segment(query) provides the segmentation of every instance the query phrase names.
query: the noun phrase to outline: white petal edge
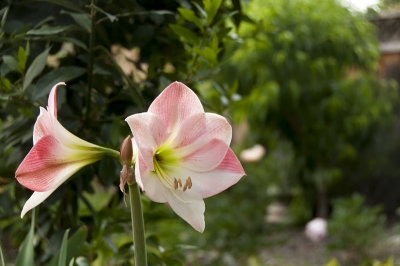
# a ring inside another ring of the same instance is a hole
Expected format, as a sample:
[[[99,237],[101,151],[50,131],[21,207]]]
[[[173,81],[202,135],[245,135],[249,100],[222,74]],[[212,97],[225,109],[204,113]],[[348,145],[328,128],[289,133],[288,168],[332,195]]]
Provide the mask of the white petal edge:
[[[182,199],[186,202],[183,202],[175,196],[172,192],[168,190],[166,195],[168,199],[169,204],[176,214],[177,214],[188,223],[196,230],[201,233],[203,233],[205,228],[205,217],[204,219],[205,205],[204,200],[199,196],[192,193],[190,194],[180,191],[175,191],[181,199]]]

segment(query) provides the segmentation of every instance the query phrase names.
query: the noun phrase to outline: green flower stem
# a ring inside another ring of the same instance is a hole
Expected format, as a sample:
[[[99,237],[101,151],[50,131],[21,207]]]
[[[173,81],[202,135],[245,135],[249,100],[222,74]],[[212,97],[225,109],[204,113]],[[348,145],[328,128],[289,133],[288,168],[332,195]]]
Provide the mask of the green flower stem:
[[[120,159],[120,152],[116,150],[108,148],[102,147],[101,148],[105,151],[106,155],[107,155],[111,157],[113,157],[117,159]]]
[[[143,213],[141,204],[140,193],[138,185],[136,183],[129,186],[129,191],[131,214],[133,232],[135,263],[136,266],[147,266],[147,257],[145,237],[144,224]]]

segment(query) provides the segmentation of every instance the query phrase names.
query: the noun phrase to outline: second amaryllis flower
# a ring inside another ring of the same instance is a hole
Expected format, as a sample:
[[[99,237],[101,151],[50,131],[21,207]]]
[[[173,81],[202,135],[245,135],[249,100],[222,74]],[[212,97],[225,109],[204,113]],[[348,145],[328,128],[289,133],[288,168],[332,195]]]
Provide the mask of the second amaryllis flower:
[[[61,82],[52,87],[49,97],[47,110],[40,106],[40,113],[34,126],[33,137],[33,146],[16,171],[16,178],[20,184],[34,191],[35,191],[25,204],[21,213],[21,218],[27,212],[41,203],[47,198],[63,183],[71,176],[81,168],[102,158],[105,154],[114,152],[113,151],[90,143],[79,138],[72,134],[61,125],[57,119],[57,110],[56,91],[58,86],[66,84]],[[114,151],[117,156],[118,152]]]
[[[194,92],[182,83],[174,82],[159,95],[150,106],[148,112],[135,114],[126,119],[133,133],[138,149],[135,170],[137,183],[148,197],[154,201],[162,203],[168,203],[174,211],[198,231],[203,233],[205,226],[204,215],[205,207],[203,199],[217,194],[238,182],[245,173],[238,159],[229,147],[232,135],[232,128],[225,118],[219,115],[205,112],[200,101]]]

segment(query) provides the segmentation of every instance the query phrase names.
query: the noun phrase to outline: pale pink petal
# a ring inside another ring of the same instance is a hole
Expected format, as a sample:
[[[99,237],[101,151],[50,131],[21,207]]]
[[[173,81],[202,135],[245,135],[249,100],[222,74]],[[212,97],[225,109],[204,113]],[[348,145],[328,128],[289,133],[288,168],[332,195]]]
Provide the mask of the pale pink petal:
[[[229,148],[225,143],[218,139],[213,139],[200,148],[196,150],[192,153],[182,158],[182,165],[185,167],[195,171],[202,172],[206,172],[211,170],[217,167],[221,163],[225,156]]]
[[[48,100],[48,110],[52,116],[53,115],[56,119],[57,117],[57,102],[56,91],[58,86],[62,85],[66,86],[67,85],[63,82],[60,82],[53,86],[50,92]]]
[[[33,137],[33,142],[34,146],[36,144],[38,140],[47,135],[52,135],[54,132],[54,126],[53,119],[46,109],[42,107],[40,107],[40,113],[36,121],[34,126]]]
[[[205,218],[204,220],[205,205],[203,200],[200,196],[193,193],[187,193],[180,191],[175,191],[165,190],[168,192],[167,196],[168,202],[171,207],[174,211],[176,213],[196,230],[201,233],[204,231],[205,227]]]
[[[25,203],[21,212],[21,218],[23,218],[26,213],[37,206],[50,196],[56,189],[56,188],[43,192],[34,192],[31,196]]]
[[[160,178],[151,171],[146,171],[141,174],[141,181],[142,179],[144,190],[143,188],[143,193],[153,201],[160,203],[164,203],[167,201],[165,197],[166,191],[169,189],[163,185],[160,180]]]
[[[163,91],[151,104],[148,111],[157,115],[163,120],[169,131],[173,131],[173,128],[177,127],[180,123],[190,116],[197,113],[204,113],[204,110],[198,97],[192,90],[182,83],[178,82],[174,82],[165,89]]]
[[[144,189],[142,180],[142,176],[145,176],[145,172],[149,171],[148,170],[148,168],[144,162],[143,158],[140,152],[138,151],[135,163],[135,178],[137,183],[142,190],[143,191]]]
[[[182,124],[173,140],[173,144],[185,163],[185,167],[198,171],[208,171],[216,167],[224,158],[229,146],[232,136],[232,128],[225,118],[219,115],[210,113],[205,113],[201,114],[198,114],[188,117]]]
[[[167,137],[166,126],[164,122],[156,115],[151,113],[146,112],[132,115],[125,119],[129,125],[141,154],[145,163],[150,170],[154,170],[153,160],[153,156],[156,149],[165,141]]]
[[[239,161],[232,150],[229,148],[227,152],[223,161],[214,169],[208,172],[198,172],[185,168],[175,167],[171,167],[171,172],[173,172],[173,176],[181,179],[184,184],[186,180],[190,176],[192,183],[192,187],[184,193],[194,193],[199,195],[203,198],[207,198],[217,194],[225,190],[238,182],[245,174],[245,173]]]
[[[32,148],[18,168],[16,172],[16,177],[19,183],[32,190],[42,192],[47,191],[59,186],[62,183],[69,177],[85,165],[97,160],[88,156],[88,158],[84,160],[72,161],[67,159],[74,154],[62,145],[53,135],[48,135],[41,138]]]

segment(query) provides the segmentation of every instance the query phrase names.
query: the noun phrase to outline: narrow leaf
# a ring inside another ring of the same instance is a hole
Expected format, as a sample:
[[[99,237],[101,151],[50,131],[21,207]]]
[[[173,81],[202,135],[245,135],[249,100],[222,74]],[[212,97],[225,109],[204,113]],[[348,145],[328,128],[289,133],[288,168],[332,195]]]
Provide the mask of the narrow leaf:
[[[118,21],[118,17],[107,12],[99,7],[95,5],[93,5],[93,8],[97,11],[107,16],[107,18],[111,21],[109,22],[113,22]]]
[[[197,35],[188,29],[179,25],[173,24],[169,26],[171,27],[171,28],[174,32],[176,34],[180,37],[186,42],[191,44],[195,46],[196,45],[199,43],[199,38],[196,36]]]
[[[66,261],[71,261],[72,257],[77,257],[80,253],[85,243],[87,235],[87,228],[83,227],[80,227],[67,241],[67,250]],[[61,252],[61,248],[54,256],[51,260],[49,264],[46,266],[57,266],[60,260]],[[78,260],[78,257],[75,261],[76,264]]]
[[[6,266],[5,261],[2,250],[1,245],[0,246],[0,266]]]
[[[19,252],[17,256],[15,266],[21,266],[34,265],[34,249],[33,240],[34,236],[35,216],[35,209],[33,209],[32,213],[32,217],[30,229],[27,235],[22,244]]]
[[[207,16],[207,23],[209,26],[212,22],[221,4],[221,0],[205,0],[203,1],[205,12],[206,10]]]
[[[20,46],[18,52],[17,56],[19,65],[19,68],[23,71],[25,70],[27,58],[27,54],[22,46]]]
[[[61,14],[66,14],[70,16],[74,21],[88,32],[92,31],[91,30],[91,20],[89,14],[85,13],[78,13],[61,10]]]
[[[37,0],[35,1],[42,2],[46,2],[54,4],[65,7],[66,8],[79,12],[83,12],[74,2],[62,0]]]
[[[7,66],[10,70],[15,71],[19,71],[19,64],[17,59],[10,55],[3,55],[2,58],[3,61]]]
[[[61,245],[59,258],[58,262],[58,266],[66,266],[67,262],[67,258],[68,244],[68,240],[69,228],[65,233],[62,241],[62,245]]]
[[[23,88],[24,90],[32,83],[33,79],[39,75],[43,70],[46,64],[46,59],[48,55],[50,48],[47,48],[47,49],[37,56],[29,67],[25,76],[25,78],[23,84]]]
[[[71,28],[70,26],[52,26],[44,25],[38,29],[32,29],[30,30],[25,34],[30,35],[52,35],[56,34],[61,33]]]
[[[178,10],[183,17],[188,21],[192,22],[199,28],[203,31],[203,26],[200,18],[197,17],[193,10],[182,8],[178,8]]]
[[[85,68],[80,67],[68,66],[64,66],[66,67],[61,67],[53,70],[47,73],[38,80],[31,93],[32,100],[35,101],[45,96],[49,93],[52,86],[57,83],[62,81],[67,82],[78,77],[82,75],[86,72]]]

